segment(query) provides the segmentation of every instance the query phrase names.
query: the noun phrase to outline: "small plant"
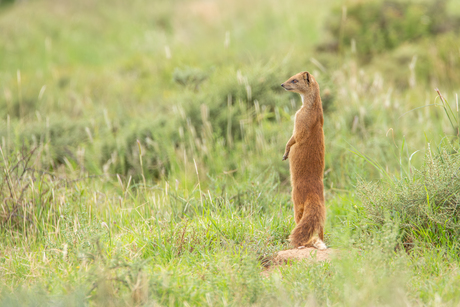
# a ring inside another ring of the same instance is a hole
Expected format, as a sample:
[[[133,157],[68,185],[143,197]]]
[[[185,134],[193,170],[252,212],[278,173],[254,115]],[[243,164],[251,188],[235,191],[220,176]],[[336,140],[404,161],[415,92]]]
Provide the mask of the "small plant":
[[[34,213],[36,209],[42,209],[52,202],[49,197],[52,183],[46,179],[48,174],[36,172],[30,165],[35,149],[28,151],[25,147],[14,157],[7,157],[0,146],[1,159],[0,166],[0,170],[2,174],[0,177],[0,196],[3,201],[1,205],[0,220],[0,224],[3,229],[10,228],[17,228],[27,230],[29,225],[35,224],[34,217]]]

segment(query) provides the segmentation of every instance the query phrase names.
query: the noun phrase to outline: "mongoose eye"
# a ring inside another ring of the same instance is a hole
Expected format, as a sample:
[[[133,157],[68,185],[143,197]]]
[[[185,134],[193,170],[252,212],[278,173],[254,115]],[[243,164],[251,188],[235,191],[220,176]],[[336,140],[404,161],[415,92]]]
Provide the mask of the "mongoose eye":
[[[295,79],[290,82],[294,83],[297,83],[299,81]]]

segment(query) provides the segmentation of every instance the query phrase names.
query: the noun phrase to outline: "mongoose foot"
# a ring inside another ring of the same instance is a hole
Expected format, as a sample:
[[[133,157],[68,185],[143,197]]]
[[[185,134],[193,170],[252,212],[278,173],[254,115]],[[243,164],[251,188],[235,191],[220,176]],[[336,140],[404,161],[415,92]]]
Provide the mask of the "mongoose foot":
[[[326,250],[327,248],[327,247],[323,241],[319,239],[317,239],[313,244],[313,246],[319,250]]]

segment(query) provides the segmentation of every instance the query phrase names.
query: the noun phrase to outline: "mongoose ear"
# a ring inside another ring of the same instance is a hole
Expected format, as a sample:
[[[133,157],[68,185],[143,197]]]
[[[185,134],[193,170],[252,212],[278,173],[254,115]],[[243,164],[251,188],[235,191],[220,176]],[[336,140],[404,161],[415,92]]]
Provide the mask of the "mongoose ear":
[[[308,81],[306,82],[309,83],[310,83],[310,74],[307,72],[303,72],[303,76],[304,80]]]

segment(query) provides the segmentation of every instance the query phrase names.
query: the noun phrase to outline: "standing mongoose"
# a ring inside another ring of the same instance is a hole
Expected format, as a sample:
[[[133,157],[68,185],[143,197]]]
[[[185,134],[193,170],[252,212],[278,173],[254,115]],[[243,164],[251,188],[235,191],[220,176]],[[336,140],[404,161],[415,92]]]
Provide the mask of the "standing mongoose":
[[[287,142],[283,160],[289,157],[292,189],[292,198],[294,205],[294,213],[296,225],[290,236],[290,242],[294,247],[311,246],[321,250],[327,248],[323,240],[323,235],[326,213],[323,190],[323,175],[325,163],[325,149],[323,127],[323,112],[319,86],[311,74],[307,72],[302,72],[293,76],[281,85],[285,90],[301,94],[302,106],[296,113],[293,135]]]

